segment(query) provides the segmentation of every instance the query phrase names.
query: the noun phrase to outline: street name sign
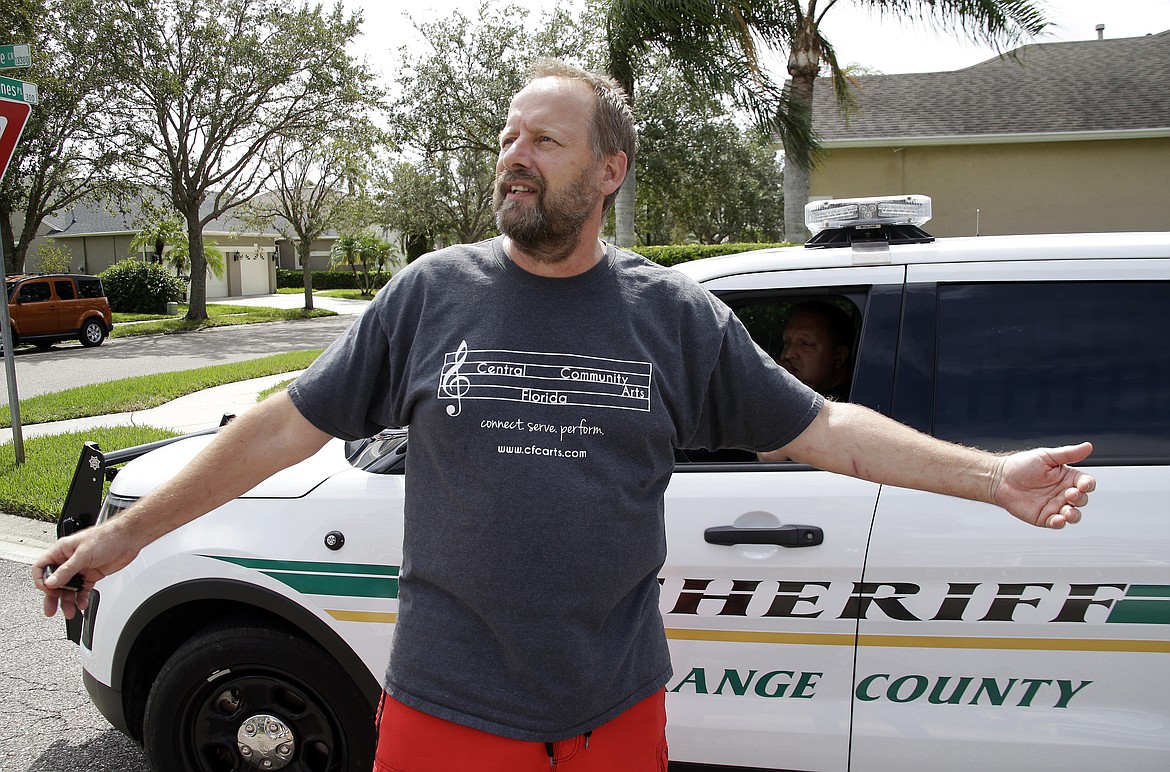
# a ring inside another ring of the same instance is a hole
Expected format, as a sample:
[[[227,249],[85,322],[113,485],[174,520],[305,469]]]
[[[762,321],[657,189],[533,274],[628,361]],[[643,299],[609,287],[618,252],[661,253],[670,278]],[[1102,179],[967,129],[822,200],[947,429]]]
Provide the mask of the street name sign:
[[[31,83],[4,77],[0,77],[0,99],[4,99],[33,104],[39,104],[39,96],[37,86]]]
[[[21,68],[31,66],[31,49],[29,44],[15,44],[13,45],[0,45],[0,69]]]
[[[0,180],[2,180],[9,164],[20,136],[31,112],[31,106],[26,103],[0,99]]]

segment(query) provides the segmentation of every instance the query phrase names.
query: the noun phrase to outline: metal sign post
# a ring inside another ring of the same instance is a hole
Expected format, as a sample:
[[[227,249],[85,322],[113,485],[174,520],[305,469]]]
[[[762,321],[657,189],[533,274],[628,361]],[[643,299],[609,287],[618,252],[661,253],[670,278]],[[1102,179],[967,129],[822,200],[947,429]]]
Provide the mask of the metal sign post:
[[[2,347],[10,411],[14,452],[17,464],[23,464],[25,460],[24,446],[20,418],[14,358],[15,354],[8,305],[6,274],[2,244],[0,244],[0,284],[4,289],[0,293],[0,347]],[[20,136],[27,122],[31,109],[28,103],[0,99],[0,181],[2,181]]]
[[[11,320],[9,314],[6,275],[2,244],[0,244],[0,286],[4,286],[4,291],[0,292],[0,347],[2,347],[10,412],[13,446],[17,464],[24,464],[25,454],[19,408],[19,402],[14,358],[15,352],[12,342]]]

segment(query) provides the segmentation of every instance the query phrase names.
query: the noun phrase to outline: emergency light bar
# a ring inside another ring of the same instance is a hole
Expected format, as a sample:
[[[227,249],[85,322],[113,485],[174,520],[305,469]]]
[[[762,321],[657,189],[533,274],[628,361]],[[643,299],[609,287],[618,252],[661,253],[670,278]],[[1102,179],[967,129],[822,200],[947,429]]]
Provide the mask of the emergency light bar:
[[[823,230],[834,228],[864,228],[885,225],[911,225],[918,227],[929,221],[932,215],[931,200],[928,196],[918,195],[825,200],[809,202],[805,207],[805,223],[810,232],[815,235]]]

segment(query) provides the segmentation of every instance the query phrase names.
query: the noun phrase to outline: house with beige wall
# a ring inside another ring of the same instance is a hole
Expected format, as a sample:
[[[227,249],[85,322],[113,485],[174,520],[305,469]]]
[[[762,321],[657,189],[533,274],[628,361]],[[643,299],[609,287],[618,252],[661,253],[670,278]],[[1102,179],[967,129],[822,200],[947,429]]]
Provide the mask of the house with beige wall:
[[[1170,31],[1140,37],[1029,45],[965,69],[948,72],[856,77],[859,109],[847,118],[839,114],[828,79],[819,79],[814,90],[814,126],[827,152],[810,177],[810,199],[921,193],[932,197],[934,217],[926,230],[937,236],[1170,230],[1170,35]]]
[[[117,205],[107,202],[92,202],[78,205],[49,219],[45,238],[58,246],[66,248],[72,255],[71,268],[79,272],[96,275],[117,262],[126,259],[150,260],[153,256],[153,249],[131,249],[130,244],[141,230],[145,220],[135,203]],[[277,241],[281,236],[273,229],[250,226],[229,214],[208,222],[203,231],[204,242],[213,241],[225,256],[225,273],[221,278],[209,273],[206,286],[208,299],[273,293],[276,289]]]

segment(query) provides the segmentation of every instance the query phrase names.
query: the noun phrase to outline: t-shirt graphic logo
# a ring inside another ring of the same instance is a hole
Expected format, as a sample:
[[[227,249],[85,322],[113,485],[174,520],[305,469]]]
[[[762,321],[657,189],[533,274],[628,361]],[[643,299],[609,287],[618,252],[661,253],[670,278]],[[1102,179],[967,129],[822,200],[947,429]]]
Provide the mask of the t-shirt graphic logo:
[[[446,412],[452,416],[460,415],[462,408],[462,399],[470,389],[470,380],[460,372],[460,368],[466,363],[468,353],[467,342],[463,340],[454,355],[449,353],[445,356],[445,360],[440,380],[440,398],[454,398],[456,403],[447,405]]]
[[[495,350],[471,350],[464,339],[455,351],[444,354],[437,397],[441,400],[454,400],[445,407],[449,416],[461,415],[464,400],[471,399],[625,410],[650,411],[653,368],[651,363],[572,354]]]

